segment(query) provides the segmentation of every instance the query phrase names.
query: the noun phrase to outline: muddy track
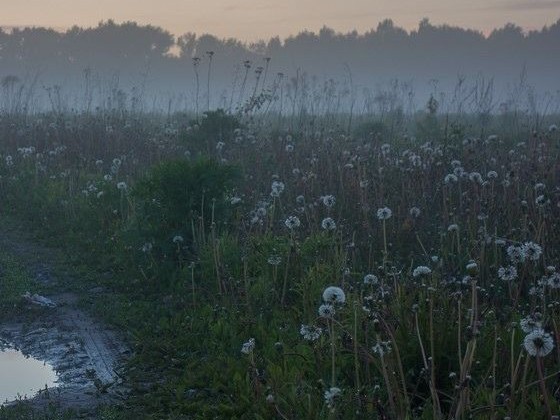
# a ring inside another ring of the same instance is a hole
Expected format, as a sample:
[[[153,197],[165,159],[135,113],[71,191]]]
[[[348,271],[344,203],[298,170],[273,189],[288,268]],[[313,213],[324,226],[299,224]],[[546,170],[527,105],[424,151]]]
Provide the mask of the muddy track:
[[[43,307],[30,303],[24,304],[14,316],[0,322],[0,338],[10,343],[24,353],[49,363],[59,375],[58,387],[41,393],[37,396],[20,403],[29,405],[38,410],[42,410],[53,406],[63,410],[74,410],[77,418],[95,418],[99,407],[106,404],[115,404],[122,400],[126,392],[120,380],[119,370],[129,354],[129,350],[119,333],[113,330],[88,314],[78,306],[78,295],[71,292],[56,292],[58,283],[67,285],[74,280],[70,278],[59,279],[53,274],[54,270],[48,263],[56,258],[52,251],[36,244],[23,237],[19,231],[1,232],[0,250],[27,262],[28,271],[38,284],[48,285],[48,289],[54,292],[46,296],[56,303],[56,307],[52,308]],[[99,295],[103,290],[93,289],[87,293]]]

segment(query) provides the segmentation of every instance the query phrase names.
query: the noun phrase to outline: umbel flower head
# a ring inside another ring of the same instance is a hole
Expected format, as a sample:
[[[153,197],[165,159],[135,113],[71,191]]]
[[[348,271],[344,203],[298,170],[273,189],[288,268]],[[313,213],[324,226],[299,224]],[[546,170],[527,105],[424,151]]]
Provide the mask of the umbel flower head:
[[[552,336],[544,331],[543,329],[535,329],[527,335],[524,340],[523,344],[526,350],[529,355],[534,356],[542,357],[546,356],[553,350],[554,346],[554,342]]]
[[[427,276],[431,274],[433,272],[432,271],[429,267],[425,266],[419,266],[414,269],[412,274],[414,278],[420,277],[423,276]]]
[[[300,333],[305,340],[310,341],[315,341],[319,339],[322,333],[322,329],[315,326],[301,324]]]
[[[324,301],[328,303],[335,304],[342,304],[345,302],[346,298],[344,291],[339,287],[333,286],[328,286],[324,291],[322,296]]]

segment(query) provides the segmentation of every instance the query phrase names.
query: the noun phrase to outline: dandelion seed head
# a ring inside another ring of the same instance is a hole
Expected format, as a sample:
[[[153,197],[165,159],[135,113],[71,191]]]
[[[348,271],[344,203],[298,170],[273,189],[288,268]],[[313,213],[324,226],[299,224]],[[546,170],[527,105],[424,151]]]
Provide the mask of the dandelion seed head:
[[[380,220],[388,220],[392,215],[392,210],[387,207],[382,207],[384,208],[379,208],[377,211],[377,218]]]
[[[318,311],[318,315],[323,318],[332,318],[335,314],[336,312],[334,306],[331,304],[323,304],[319,306]]]
[[[324,291],[322,297],[324,302],[330,303],[341,304],[345,303],[346,297],[344,291],[340,287],[334,286],[328,286]]]
[[[537,328],[530,332],[524,339],[523,344],[525,349],[529,355],[533,356],[544,357],[550,354],[554,347],[554,341],[551,335],[545,332],[543,329]]]
[[[250,338],[247,342],[243,343],[241,350],[242,353],[244,354],[248,354],[252,353],[255,347],[255,340],[254,338]]]

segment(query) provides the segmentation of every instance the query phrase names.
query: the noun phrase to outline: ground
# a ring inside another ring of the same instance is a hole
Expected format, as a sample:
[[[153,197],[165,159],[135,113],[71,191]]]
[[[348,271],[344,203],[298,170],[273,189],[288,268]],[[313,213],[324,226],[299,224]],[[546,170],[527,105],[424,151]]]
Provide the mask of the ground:
[[[89,314],[83,298],[94,299],[105,292],[101,287],[81,288],[69,263],[56,251],[39,244],[30,237],[21,226],[12,223],[0,225],[0,254],[3,258],[21,264],[29,280],[28,287],[34,287],[32,294],[39,290],[57,304],[55,308],[48,308],[22,301],[15,306],[13,313],[4,314],[0,319],[0,338],[13,344],[24,353],[51,364],[58,373],[60,387],[44,392],[32,399],[16,403],[12,411],[72,413],[75,418],[98,418],[101,408],[118,404],[125,392],[119,378],[119,369],[129,353],[123,337],[100,320]],[[3,264],[0,278],[4,277],[10,268]],[[9,414],[0,412],[0,417]]]

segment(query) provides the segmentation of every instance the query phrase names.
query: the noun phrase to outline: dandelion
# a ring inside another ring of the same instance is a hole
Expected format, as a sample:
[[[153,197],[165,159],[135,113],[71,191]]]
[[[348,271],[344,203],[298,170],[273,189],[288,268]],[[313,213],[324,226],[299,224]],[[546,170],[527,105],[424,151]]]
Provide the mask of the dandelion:
[[[454,174],[447,174],[444,179],[444,182],[445,184],[456,183],[458,182],[458,177]]]
[[[418,207],[414,206],[415,207],[410,208],[409,213],[413,218],[418,218],[421,213],[421,211]]]
[[[535,201],[535,205],[539,207],[541,207],[545,206],[548,202],[545,195],[540,195],[536,197]]]
[[[544,357],[548,355],[553,350],[554,346],[554,341],[551,335],[545,332],[543,329],[537,328],[528,334],[524,339],[523,344],[528,354],[532,356]]]
[[[127,184],[124,182],[122,181],[117,183],[117,189],[121,191],[125,191],[127,188]]]
[[[301,223],[300,219],[296,216],[289,216],[285,221],[285,225],[288,229],[293,230],[297,228],[301,225]]]
[[[283,182],[277,181],[273,181],[271,188],[272,191],[271,191],[270,195],[273,197],[279,197],[282,192],[283,192],[285,188],[285,184]]]
[[[414,278],[417,278],[423,276],[427,276],[431,274],[433,272],[432,271],[429,267],[425,266],[419,266],[414,269],[412,274]]]
[[[323,219],[321,223],[321,225],[323,229],[328,231],[335,230],[336,228],[336,224],[335,222],[332,218],[328,217],[324,219]]]
[[[366,274],[363,279],[364,284],[367,285],[374,285],[378,284],[378,277],[373,274]]]
[[[344,291],[339,287],[333,286],[328,286],[324,291],[322,296],[324,301],[328,303],[333,303],[342,304],[345,302],[346,298]]]
[[[384,208],[379,208],[377,211],[377,218],[380,220],[388,220],[392,215],[392,210],[387,207],[382,207]]]
[[[334,206],[335,202],[336,201],[334,196],[332,195],[325,195],[327,196],[322,196],[321,199],[322,203],[328,208],[332,208]]]
[[[522,247],[514,246],[515,245],[510,245],[506,250],[506,252],[511,262],[515,264],[519,264],[524,262],[526,257],[525,251],[524,251]]]
[[[322,318],[332,318],[335,314],[336,312],[334,306],[330,304],[323,304],[319,306],[318,311],[318,315]]]
[[[457,180],[460,177],[464,177],[468,176],[468,175],[462,167],[456,167],[453,171],[453,176],[454,174]]]
[[[452,224],[448,226],[447,231],[450,232],[455,232],[459,230],[459,225],[455,224]]]
[[[533,261],[537,261],[540,257],[542,254],[542,248],[537,244],[533,242],[526,242],[521,246],[521,250],[524,254],[526,259],[527,258]]]
[[[481,184],[482,182],[482,177],[480,173],[476,172],[473,172],[469,174],[469,179],[473,182]]]
[[[235,205],[241,202],[243,200],[240,197],[234,196],[230,198],[230,203],[231,205]]]
[[[255,347],[255,340],[254,338],[250,338],[247,342],[243,343],[241,350],[242,353],[245,354],[251,354],[253,351]]]
[[[335,401],[341,396],[342,392],[340,388],[336,387],[331,387],[331,388],[325,391],[324,394],[324,398],[327,405],[330,409],[334,409]]]
[[[318,340],[322,334],[322,329],[315,326],[306,325],[302,324],[300,329],[300,333],[302,336],[304,340],[313,342]]]
[[[289,144],[285,146],[285,150],[288,154],[289,153],[293,152],[294,148],[294,146],[290,144]]]
[[[379,340],[372,348],[373,353],[377,354],[378,356],[382,357],[387,354],[391,351],[390,341],[381,341]]]
[[[267,261],[268,263],[269,264],[273,266],[277,266],[281,263],[282,259],[281,256],[277,255],[270,255]]]
[[[175,235],[173,238],[173,243],[178,244],[184,242],[184,238],[180,235]]]
[[[536,316],[533,316],[529,315],[524,318],[522,318],[519,322],[521,328],[525,333],[529,333],[536,329],[541,329],[542,327],[542,323],[538,320]]]
[[[141,251],[145,253],[150,253],[153,247],[153,246],[151,242],[147,242],[141,247]]]
[[[506,281],[512,281],[516,279],[518,275],[517,270],[515,266],[508,266],[506,267],[500,267],[498,270],[498,276],[501,280]]]
[[[474,274],[478,273],[478,266],[476,262],[472,261],[470,261],[466,266],[466,271],[474,275]]]
[[[548,277],[547,282],[548,286],[553,289],[560,289],[560,273],[554,273]]]

